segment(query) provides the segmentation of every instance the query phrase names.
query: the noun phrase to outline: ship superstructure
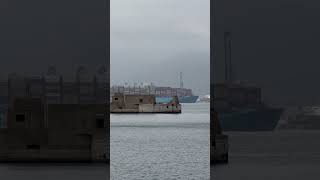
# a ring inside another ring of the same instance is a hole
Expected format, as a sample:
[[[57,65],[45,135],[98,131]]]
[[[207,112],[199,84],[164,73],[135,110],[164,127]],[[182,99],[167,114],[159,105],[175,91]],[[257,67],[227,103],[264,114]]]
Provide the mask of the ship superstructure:
[[[282,113],[284,109],[280,108],[267,107],[261,100],[261,88],[256,87],[245,83],[234,83],[230,84],[226,83],[222,83],[214,85],[215,95],[213,100],[215,109],[219,114],[219,118],[222,129],[226,131],[247,131],[268,130],[272,130],[276,127]]]

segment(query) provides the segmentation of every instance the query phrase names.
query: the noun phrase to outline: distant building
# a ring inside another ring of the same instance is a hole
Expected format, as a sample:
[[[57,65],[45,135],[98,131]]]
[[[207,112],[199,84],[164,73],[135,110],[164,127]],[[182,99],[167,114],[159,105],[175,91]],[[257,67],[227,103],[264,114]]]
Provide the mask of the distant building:
[[[49,104],[91,104],[100,103],[98,104],[109,102],[109,88],[108,79],[106,79],[106,72],[101,72],[102,70],[100,68],[98,73],[92,76],[88,75],[85,70],[84,67],[80,67],[76,73],[76,77],[74,81],[64,81],[63,77],[56,74],[54,67],[50,67],[46,75],[38,76],[25,77],[17,75],[10,75],[7,82],[1,82],[3,86],[6,86],[8,90],[8,95],[9,101],[11,101],[18,97],[29,97],[40,98],[44,100]]]
[[[47,75],[27,77],[16,75],[17,74],[10,75],[7,82],[0,82],[0,161],[56,161],[73,162],[77,161],[84,162],[109,162],[109,139],[110,135],[109,114],[109,90],[106,78],[103,78],[103,72],[100,72],[99,77],[93,76],[83,81],[82,76],[78,75],[75,81],[64,81],[62,76],[56,75],[55,68],[50,67]]]
[[[109,162],[109,118],[106,112],[108,108],[105,104],[46,104],[39,98],[17,98],[14,102],[8,113],[8,127],[0,130],[0,161],[40,161],[87,162]]]

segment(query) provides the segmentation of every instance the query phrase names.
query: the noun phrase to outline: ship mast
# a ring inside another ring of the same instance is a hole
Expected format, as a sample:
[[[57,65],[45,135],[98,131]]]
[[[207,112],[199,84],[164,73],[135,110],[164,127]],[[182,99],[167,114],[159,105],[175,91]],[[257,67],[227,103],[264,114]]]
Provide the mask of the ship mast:
[[[183,74],[184,73],[180,72],[180,88],[182,89],[184,87],[183,80]]]
[[[225,54],[225,82],[230,83],[232,83],[233,79],[233,75],[232,62],[231,54],[232,54],[231,48],[232,40],[231,36],[231,32],[225,32],[224,34],[224,38]]]

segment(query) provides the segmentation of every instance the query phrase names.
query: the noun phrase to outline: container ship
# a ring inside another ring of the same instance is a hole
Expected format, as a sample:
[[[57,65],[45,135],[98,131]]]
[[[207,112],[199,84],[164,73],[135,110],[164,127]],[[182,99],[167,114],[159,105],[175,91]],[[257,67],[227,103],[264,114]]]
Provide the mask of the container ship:
[[[121,93],[125,95],[154,95],[156,98],[158,102],[164,102],[162,103],[168,102],[173,98],[171,97],[177,96],[180,103],[194,103],[198,101],[199,96],[193,95],[192,90],[190,89],[184,88],[180,88],[166,87],[156,86],[151,83],[152,84],[144,84],[142,83],[138,85],[136,84],[133,86],[112,86],[110,90],[110,97],[117,93]]]
[[[283,108],[279,108],[271,107],[262,102],[261,94],[261,88],[247,82],[235,81],[232,67],[231,58],[231,32],[225,32],[225,78],[224,82],[214,84],[212,88],[214,92],[213,105],[214,109],[218,112],[219,116],[219,120],[222,130],[227,131],[269,131],[275,129],[281,116],[283,112]]]
[[[214,88],[215,92],[215,96],[213,100],[214,105],[214,109],[218,112],[221,126],[224,131],[269,131],[275,129],[282,114],[283,110],[282,108],[269,107],[261,101],[261,88],[260,88],[244,83],[239,82],[230,84],[227,83],[215,84]]]
[[[199,96],[194,95],[192,91],[192,89],[184,88],[183,79],[183,75],[181,71],[180,73],[180,87],[178,88],[169,87],[157,86],[152,83],[136,83],[132,86],[126,84],[125,86],[111,86],[110,93],[110,97],[114,96],[114,94],[118,93],[126,95],[153,95],[156,97],[157,101],[165,103],[172,101],[172,97],[178,97],[179,102],[182,103],[194,103],[198,101]]]

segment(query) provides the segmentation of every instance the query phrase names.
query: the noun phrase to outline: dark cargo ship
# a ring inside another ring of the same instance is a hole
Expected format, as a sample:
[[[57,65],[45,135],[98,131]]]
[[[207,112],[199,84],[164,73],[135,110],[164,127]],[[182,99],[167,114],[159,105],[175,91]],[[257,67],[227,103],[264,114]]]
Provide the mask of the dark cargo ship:
[[[275,129],[282,113],[282,109],[270,108],[263,108],[261,109],[254,109],[250,110],[244,109],[236,111],[230,112],[225,113],[225,112],[220,113],[220,120],[222,129],[226,131],[270,131]]]
[[[282,113],[284,109],[270,107],[264,104],[261,99],[261,89],[254,85],[247,83],[234,81],[234,74],[232,66],[231,57],[231,32],[225,32],[224,41],[225,39],[225,79],[223,83],[219,83],[215,84],[213,88],[214,94],[213,102],[215,111],[217,111],[219,115],[219,119],[221,126],[222,130],[227,131],[269,131],[275,129]]]
[[[283,108],[276,108],[270,107],[261,102],[261,89],[254,86],[238,82],[240,83],[226,83],[216,84],[214,88],[215,92],[214,102],[214,106],[215,110],[219,113],[219,117],[221,128],[225,131],[269,131],[275,129],[278,122],[283,111]]]

